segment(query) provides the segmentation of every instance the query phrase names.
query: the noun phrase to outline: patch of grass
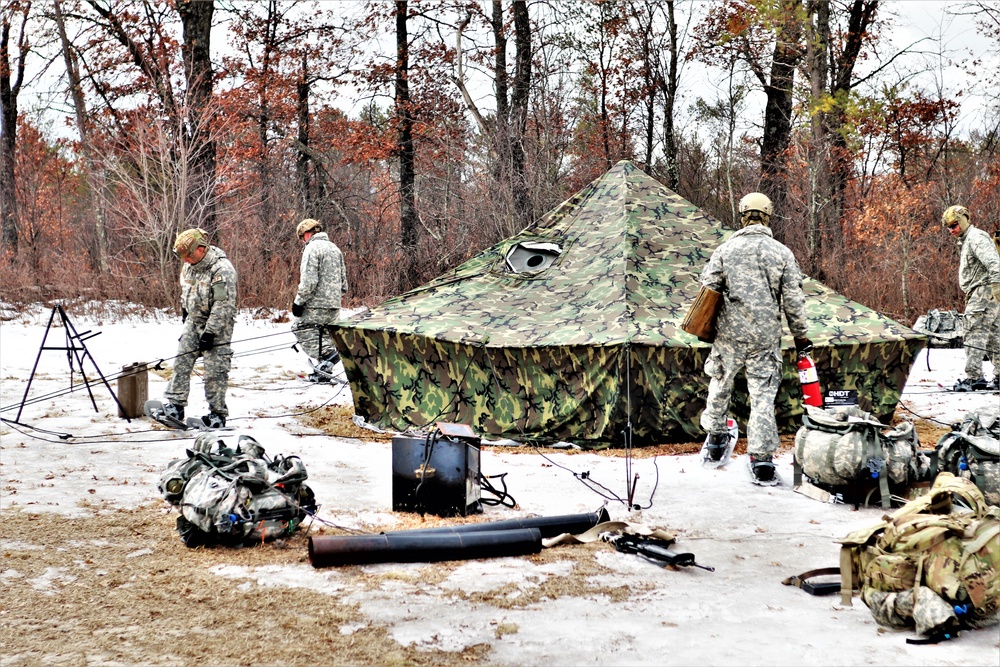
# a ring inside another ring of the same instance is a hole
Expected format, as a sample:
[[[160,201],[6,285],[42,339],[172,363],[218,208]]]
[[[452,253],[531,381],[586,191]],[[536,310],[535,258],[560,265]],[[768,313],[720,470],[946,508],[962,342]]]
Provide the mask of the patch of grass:
[[[501,639],[505,636],[515,634],[519,631],[519,626],[514,623],[498,623],[495,629],[495,635],[497,639]]]
[[[356,439],[360,440],[386,442],[392,438],[390,434],[380,434],[357,426],[352,420],[354,413],[353,406],[325,406],[300,416],[301,421],[308,426],[318,429],[331,436]]]
[[[33,514],[8,508],[0,525],[0,564],[5,590],[0,600],[0,636],[5,662],[12,664],[89,664],[95,662],[150,665],[254,664],[278,661],[284,665],[346,664],[357,665],[458,665],[483,662],[488,657],[489,645],[474,645],[458,653],[404,647],[390,637],[385,627],[370,624],[355,606],[304,588],[263,586],[248,579],[231,579],[210,573],[218,565],[254,567],[308,563],[305,535],[298,534],[285,541],[241,549],[184,547],[174,529],[175,514],[155,505],[128,510],[104,508],[99,516],[72,519],[56,514]],[[358,586],[358,568],[344,568],[343,573]],[[342,635],[341,627],[359,628]]]

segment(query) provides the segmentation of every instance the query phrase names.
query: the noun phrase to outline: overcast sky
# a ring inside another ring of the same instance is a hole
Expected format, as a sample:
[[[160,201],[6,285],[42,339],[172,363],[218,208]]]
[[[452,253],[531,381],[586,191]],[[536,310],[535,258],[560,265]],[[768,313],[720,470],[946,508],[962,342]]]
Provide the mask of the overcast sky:
[[[899,50],[907,47],[912,53],[893,62],[885,75],[885,82],[907,79],[912,85],[929,91],[942,90],[944,94],[963,103],[959,129],[965,133],[982,126],[994,92],[984,81],[985,75],[1000,72],[1000,61],[994,44],[977,32],[974,17],[961,13],[968,3],[936,0],[883,0],[882,15],[892,28],[879,53],[883,61]],[[44,118],[50,132],[59,136],[74,136],[73,125],[66,122],[72,106],[65,92],[62,59],[56,58],[51,63],[45,76],[27,81],[20,102],[21,112],[31,117],[38,117],[38,109],[45,109]],[[717,93],[725,90],[727,79],[725,73],[711,70],[696,62],[687,62],[682,75],[678,119],[685,131],[692,131],[691,127],[684,127],[690,105],[700,96],[712,103]],[[754,90],[741,117],[742,130],[756,135],[762,121],[763,91]],[[213,56],[217,63],[228,48],[225,32],[225,15],[217,11],[218,28],[213,33]],[[485,111],[491,107],[491,82],[470,80],[470,87]],[[684,14],[693,11],[696,19],[716,0],[679,3],[678,12]],[[348,87],[338,91],[337,102],[342,108],[351,109],[359,106]],[[27,74],[30,80],[42,65],[41,59],[35,58]],[[874,60],[859,65],[858,72],[862,73],[879,61]],[[349,0],[342,5],[355,5],[360,12],[365,4],[359,0]],[[981,64],[970,72],[974,60],[980,60]],[[451,46],[453,35],[444,33]],[[388,104],[388,98],[379,103]]]

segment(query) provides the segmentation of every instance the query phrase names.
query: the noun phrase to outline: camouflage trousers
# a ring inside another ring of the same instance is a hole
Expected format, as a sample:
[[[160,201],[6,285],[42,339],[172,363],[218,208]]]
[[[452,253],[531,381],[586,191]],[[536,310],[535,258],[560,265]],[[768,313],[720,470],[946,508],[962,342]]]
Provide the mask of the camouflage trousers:
[[[889,592],[876,590],[866,585],[862,587],[862,600],[868,606],[877,622],[883,626],[900,628],[915,625],[918,634],[926,635],[938,629],[948,628],[953,620],[957,619],[955,608],[925,585],[896,592]]]
[[[717,342],[706,361],[705,370],[710,379],[705,409],[701,416],[700,424],[707,433],[725,433],[729,407],[736,378],[740,371],[745,369],[750,400],[750,415],[747,430],[748,453],[758,455],[770,455],[779,447],[779,438],[775,414],[775,400],[781,377],[781,360],[777,347],[747,351],[736,350]]]
[[[307,356],[321,361],[329,357],[332,352],[336,351],[333,338],[326,326],[335,323],[339,320],[340,309],[326,308],[313,309],[307,307],[301,317],[296,319],[292,327],[293,332]]]
[[[965,333],[964,340],[966,359],[965,373],[968,379],[973,381],[984,379],[983,362],[988,356],[994,364],[994,377],[1000,377],[1000,304],[992,300],[990,285],[981,285],[973,290],[968,297],[964,318]]]
[[[232,326],[216,335],[216,340],[225,343],[205,352],[199,352],[199,341],[204,325],[194,325],[189,317],[179,340],[178,355],[174,361],[173,373],[164,396],[170,402],[182,406],[187,405],[190,388],[190,377],[197,359],[202,356],[204,364],[204,384],[205,396],[211,412],[224,416],[228,415],[226,397],[232,352],[229,342],[232,338]]]

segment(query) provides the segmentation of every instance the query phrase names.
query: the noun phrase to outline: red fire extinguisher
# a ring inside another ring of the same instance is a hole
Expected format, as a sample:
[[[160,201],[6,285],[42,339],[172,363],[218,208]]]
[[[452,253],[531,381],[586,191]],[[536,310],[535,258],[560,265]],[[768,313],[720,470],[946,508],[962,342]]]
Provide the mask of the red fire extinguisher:
[[[803,397],[804,404],[816,407],[822,407],[823,403],[820,390],[818,375],[815,364],[807,352],[799,352],[797,366]]]

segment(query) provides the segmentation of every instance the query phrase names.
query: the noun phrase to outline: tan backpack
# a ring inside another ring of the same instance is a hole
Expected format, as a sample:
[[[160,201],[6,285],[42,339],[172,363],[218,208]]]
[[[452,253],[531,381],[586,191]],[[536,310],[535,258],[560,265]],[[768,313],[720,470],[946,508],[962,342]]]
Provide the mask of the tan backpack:
[[[989,506],[976,486],[967,480],[942,471],[938,476],[929,493],[901,507],[874,526],[856,531],[839,541],[842,545],[840,562],[842,603],[849,606],[853,590],[857,589],[878,622],[891,627],[915,626],[917,633],[938,640],[951,637],[962,627],[979,627],[997,622],[1000,602],[1000,509]],[[968,506],[969,511],[964,511],[953,504],[956,499]]]

